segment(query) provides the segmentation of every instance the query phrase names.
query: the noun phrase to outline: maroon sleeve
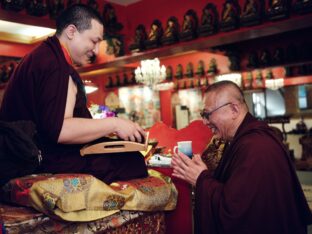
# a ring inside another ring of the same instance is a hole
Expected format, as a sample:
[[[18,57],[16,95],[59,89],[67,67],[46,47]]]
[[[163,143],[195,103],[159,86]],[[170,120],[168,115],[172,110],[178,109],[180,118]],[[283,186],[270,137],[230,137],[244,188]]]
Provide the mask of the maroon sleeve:
[[[37,127],[44,136],[53,142],[57,142],[63,124],[66,104],[69,75],[60,74],[59,69],[55,68],[48,74],[46,74],[45,78],[42,82],[38,91],[38,96],[40,97],[37,103],[38,107],[38,118]]]
[[[56,143],[58,139],[63,123],[66,103],[69,76],[71,67],[67,63],[62,52],[60,45],[56,37],[52,37],[40,45],[29,54],[25,56],[16,69],[8,85],[3,101],[0,112],[0,118],[7,121],[30,120],[35,123],[41,139],[46,142]]]
[[[196,184],[196,204],[201,231],[201,233],[217,233],[224,230],[238,231],[246,221],[246,213],[248,215],[255,199],[257,200],[259,188],[264,187],[263,185],[265,178],[262,176],[259,168],[264,168],[258,164],[262,162],[255,162],[252,150],[249,152],[245,149],[241,152],[241,146],[239,149],[235,149],[235,152],[232,151],[231,161],[235,157],[235,162],[231,166],[228,180],[222,183],[215,179],[206,170],[201,174]]]
[[[213,178],[211,174],[207,169],[201,173],[196,182],[195,193],[195,233],[217,233],[217,229],[215,221],[216,219],[213,209],[213,202],[215,196],[217,198],[221,196],[221,192],[223,187],[223,185]]]
[[[34,112],[36,115],[36,122],[37,128],[42,137],[43,137],[49,142],[57,143],[58,138],[63,124],[67,96],[67,92],[70,72],[71,67],[66,61],[57,37],[52,37],[43,43],[40,49],[36,50],[33,54],[28,73],[33,73],[35,85],[36,88],[35,93],[37,96],[34,101],[36,104]]]

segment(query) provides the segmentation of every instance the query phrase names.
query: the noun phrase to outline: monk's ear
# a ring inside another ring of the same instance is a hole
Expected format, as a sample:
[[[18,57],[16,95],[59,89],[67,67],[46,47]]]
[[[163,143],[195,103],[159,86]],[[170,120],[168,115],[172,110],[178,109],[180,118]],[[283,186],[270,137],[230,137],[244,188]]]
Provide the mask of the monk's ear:
[[[65,33],[68,39],[71,40],[74,36],[77,31],[77,29],[75,25],[71,24],[67,26],[65,30]]]
[[[232,119],[236,119],[239,115],[241,110],[240,111],[240,107],[239,104],[235,103],[231,103],[230,108],[231,106]]]

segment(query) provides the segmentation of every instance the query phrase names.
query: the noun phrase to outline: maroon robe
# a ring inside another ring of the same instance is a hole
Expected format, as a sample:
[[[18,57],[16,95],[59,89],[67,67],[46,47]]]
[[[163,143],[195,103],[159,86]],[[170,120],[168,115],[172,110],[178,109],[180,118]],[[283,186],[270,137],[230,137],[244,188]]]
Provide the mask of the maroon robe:
[[[139,152],[115,154],[96,155],[81,157],[79,152],[82,145],[72,145],[58,144],[57,141],[63,124],[69,79],[70,75],[77,85],[78,89],[74,111],[74,117],[92,118],[86,106],[86,99],[81,79],[79,75],[72,66],[67,63],[58,39],[54,36],[49,38],[40,45],[29,54],[24,57],[14,72],[7,87],[0,111],[0,119],[7,121],[28,120],[33,121],[36,125],[39,137],[40,145],[43,155],[43,159],[42,164],[38,172],[65,173],[90,173],[108,183],[117,180],[123,180],[147,176],[147,171],[143,157]]]
[[[199,177],[196,184],[195,211],[195,227],[196,233],[203,233],[212,234],[217,233],[242,234],[247,233],[258,234],[289,234],[287,233],[297,234],[306,233],[307,225],[312,221],[311,214],[296,174],[295,170],[286,150],[281,142],[264,122],[258,121],[248,113],[243,122],[238,129],[232,141],[226,148],[219,165],[214,174],[210,175],[207,170],[202,172]]]

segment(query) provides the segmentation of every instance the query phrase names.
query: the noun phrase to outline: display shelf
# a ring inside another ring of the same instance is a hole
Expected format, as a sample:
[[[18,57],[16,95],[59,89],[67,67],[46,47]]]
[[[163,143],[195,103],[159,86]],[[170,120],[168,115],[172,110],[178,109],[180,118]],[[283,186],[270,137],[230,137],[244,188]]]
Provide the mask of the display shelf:
[[[151,50],[131,54],[120,57],[118,57],[111,61],[97,64],[90,66],[77,69],[81,73],[114,67],[123,67],[128,64],[136,63],[142,60],[156,57],[161,58],[181,56],[190,53],[195,53],[199,51],[210,51],[217,47],[238,43],[250,40],[262,38],[298,30],[305,29],[312,27],[312,14],[306,14],[308,15],[294,16],[288,19],[272,22],[268,22],[257,26],[240,28],[240,29],[228,32],[222,32],[206,37],[201,37],[191,41],[185,42],[180,42],[176,44],[168,46],[165,46]]]

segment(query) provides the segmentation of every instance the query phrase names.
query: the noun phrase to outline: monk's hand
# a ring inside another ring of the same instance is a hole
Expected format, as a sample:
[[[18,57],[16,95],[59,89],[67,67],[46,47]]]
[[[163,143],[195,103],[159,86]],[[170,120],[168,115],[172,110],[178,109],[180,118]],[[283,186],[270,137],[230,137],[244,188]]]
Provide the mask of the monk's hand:
[[[194,155],[193,159],[191,159],[187,156],[184,154],[179,152],[178,154],[174,154],[172,158],[172,162],[171,164],[173,168],[173,172],[172,175],[176,177],[184,180],[188,182],[193,185],[195,185],[198,177],[201,173],[202,171],[207,170],[207,168],[205,164],[201,159],[200,155]]]
[[[116,118],[115,127],[116,131],[115,131],[118,137],[124,140],[132,141],[135,142],[135,141],[140,142],[144,142],[146,134],[142,127],[141,128],[138,124],[126,119],[118,118]]]

